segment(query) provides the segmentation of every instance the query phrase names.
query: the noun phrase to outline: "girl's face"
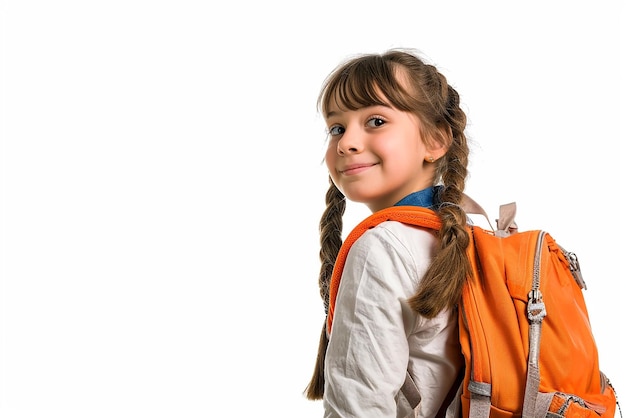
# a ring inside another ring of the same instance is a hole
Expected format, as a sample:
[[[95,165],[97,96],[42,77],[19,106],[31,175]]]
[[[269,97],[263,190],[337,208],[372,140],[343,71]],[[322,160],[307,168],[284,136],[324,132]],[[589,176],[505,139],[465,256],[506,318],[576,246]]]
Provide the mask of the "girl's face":
[[[420,133],[420,120],[413,114],[388,106],[374,106],[361,108],[357,110],[342,110],[335,104],[331,104],[325,117],[329,133],[329,144],[325,158],[332,180],[339,190],[351,201],[364,203],[373,212],[393,205],[405,196],[433,185],[435,170],[435,164],[429,161],[430,157],[437,159],[445,153],[445,149],[434,141],[427,146]]]

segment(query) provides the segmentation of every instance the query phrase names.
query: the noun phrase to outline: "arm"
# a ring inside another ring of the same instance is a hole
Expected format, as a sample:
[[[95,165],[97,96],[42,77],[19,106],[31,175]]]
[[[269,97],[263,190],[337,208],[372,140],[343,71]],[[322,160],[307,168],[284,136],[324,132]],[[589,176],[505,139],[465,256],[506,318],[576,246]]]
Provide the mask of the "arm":
[[[333,328],[326,356],[326,381],[324,405],[327,417],[397,417],[396,398],[404,381],[409,360],[408,334],[412,331],[415,323],[415,314],[407,307],[406,300],[415,292],[420,272],[426,268],[432,251],[433,238],[428,232],[411,227],[412,238],[422,241],[421,266],[417,265],[412,253],[393,232],[381,225],[366,232],[353,246],[348,256],[337,298]],[[410,228],[396,224],[400,228]]]

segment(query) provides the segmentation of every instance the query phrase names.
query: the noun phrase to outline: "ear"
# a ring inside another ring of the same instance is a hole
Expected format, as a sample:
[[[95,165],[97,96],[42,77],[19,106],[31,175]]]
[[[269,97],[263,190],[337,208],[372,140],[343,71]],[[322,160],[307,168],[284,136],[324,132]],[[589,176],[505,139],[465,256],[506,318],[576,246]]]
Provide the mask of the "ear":
[[[428,155],[433,157],[434,160],[437,160],[446,154],[452,141],[452,135],[449,129],[439,128],[435,133],[435,135],[431,135],[425,143],[426,148]]]

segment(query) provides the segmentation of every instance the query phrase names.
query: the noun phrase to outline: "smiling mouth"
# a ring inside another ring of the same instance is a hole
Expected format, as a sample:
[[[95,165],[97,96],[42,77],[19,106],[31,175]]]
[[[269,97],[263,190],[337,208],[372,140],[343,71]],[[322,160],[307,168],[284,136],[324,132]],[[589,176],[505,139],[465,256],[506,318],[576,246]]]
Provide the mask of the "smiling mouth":
[[[343,170],[339,170],[339,173],[343,175],[347,175],[348,176],[358,174],[378,164],[362,164],[364,165],[359,165],[351,166]]]

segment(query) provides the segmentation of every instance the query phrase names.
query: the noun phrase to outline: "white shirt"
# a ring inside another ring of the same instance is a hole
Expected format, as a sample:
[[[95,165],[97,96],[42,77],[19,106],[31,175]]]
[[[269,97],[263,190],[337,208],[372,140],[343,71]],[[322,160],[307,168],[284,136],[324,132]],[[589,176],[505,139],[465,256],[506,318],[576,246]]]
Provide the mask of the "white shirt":
[[[455,311],[444,311],[431,320],[418,315],[408,306],[407,299],[415,294],[419,281],[425,272],[437,248],[437,239],[433,231],[388,220],[365,232],[353,245],[347,257],[336,301],[332,330],[326,355],[324,408],[325,418],[348,417],[368,418],[434,417],[453,383],[463,363],[458,337],[457,315]],[[401,391],[408,367],[422,400],[414,412]]]

